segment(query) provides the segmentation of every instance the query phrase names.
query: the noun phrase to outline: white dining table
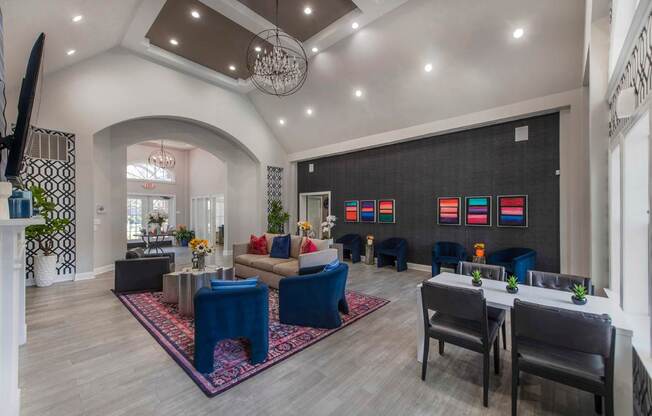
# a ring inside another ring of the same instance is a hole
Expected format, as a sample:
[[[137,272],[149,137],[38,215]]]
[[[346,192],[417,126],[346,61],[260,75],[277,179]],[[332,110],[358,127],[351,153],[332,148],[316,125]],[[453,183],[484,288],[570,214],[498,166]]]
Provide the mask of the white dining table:
[[[499,308],[509,311],[513,306],[515,299],[544,305],[589,313],[609,315],[616,330],[616,337],[614,371],[614,381],[615,415],[629,416],[633,414],[632,338],[633,332],[624,313],[620,307],[609,298],[594,296],[587,296],[588,302],[584,305],[575,305],[571,300],[571,293],[562,291],[524,285],[519,285],[518,294],[511,294],[507,292],[505,282],[483,279],[482,287],[476,287],[471,284],[471,277],[445,272],[427,280],[450,286],[477,289],[482,289],[488,306]],[[424,330],[421,291],[421,283],[417,287],[417,360],[422,363]]]

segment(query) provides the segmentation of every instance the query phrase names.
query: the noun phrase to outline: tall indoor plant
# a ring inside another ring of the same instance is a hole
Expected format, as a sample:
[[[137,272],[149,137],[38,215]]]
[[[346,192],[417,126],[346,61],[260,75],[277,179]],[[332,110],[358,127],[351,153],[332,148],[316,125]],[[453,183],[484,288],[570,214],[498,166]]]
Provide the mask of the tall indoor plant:
[[[268,232],[275,234],[284,234],[285,225],[289,220],[289,214],[283,210],[282,202],[275,200],[270,202],[270,209],[268,215]]]
[[[33,196],[34,202],[34,208],[44,220],[45,224],[27,226],[26,231],[26,238],[36,243],[40,252],[34,259],[34,273],[36,285],[40,287],[50,286],[54,281],[57,274],[57,257],[54,253],[54,237],[63,230],[70,224],[70,220],[65,218],[56,218],[55,214],[56,206],[54,202],[48,200],[45,191],[40,187],[36,186],[32,186],[30,190]]]

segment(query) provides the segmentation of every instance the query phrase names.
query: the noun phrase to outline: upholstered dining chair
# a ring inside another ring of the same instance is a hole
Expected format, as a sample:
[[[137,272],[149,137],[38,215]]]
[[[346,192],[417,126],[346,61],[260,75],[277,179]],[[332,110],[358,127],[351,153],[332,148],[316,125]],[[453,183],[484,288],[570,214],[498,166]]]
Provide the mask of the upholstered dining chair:
[[[462,275],[471,276],[474,270],[479,270],[484,278],[492,280],[505,281],[505,268],[501,266],[483,264],[468,262],[460,262],[458,265],[457,273]],[[491,319],[503,322],[502,329],[502,334],[503,348],[506,349],[507,343],[505,317],[506,319],[506,311],[502,309],[492,307],[488,307],[489,315]]]
[[[608,315],[598,315],[529,303],[516,299],[511,313],[512,361],[512,416],[517,415],[518,390],[520,373],[525,372],[589,392],[594,394],[596,411],[601,414],[604,397],[606,416],[614,416],[614,399],[613,390],[614,376],[615,330]]]
[[[438,339],[439,343],[439,354],[443,355],[445,342],[470,350],[481,353],[483,357],[483,405],[488,408],[488,397],[490,354],[493,344],[494,360],[494,370],[497,375],[500,371],[500,355],[498,343],[498,333],[503,321],[492,320],[489,316],[483,291],[474,289],[454,287],[427,281],[421,287],[424,323],[424,339],[422,369],[421,379],[425,381],[428,361],[430,338]],[[429,319],[429,310],[434,311],[434,315]]]
[[[594,287],[592,283],[591,278],[572,275],[563,274],[531,270],[528,270],[526,281],[527,285],[541,287],[558,290],[571,292],[575,284],[583,285],[587,290],[590,295],[594,295]]]

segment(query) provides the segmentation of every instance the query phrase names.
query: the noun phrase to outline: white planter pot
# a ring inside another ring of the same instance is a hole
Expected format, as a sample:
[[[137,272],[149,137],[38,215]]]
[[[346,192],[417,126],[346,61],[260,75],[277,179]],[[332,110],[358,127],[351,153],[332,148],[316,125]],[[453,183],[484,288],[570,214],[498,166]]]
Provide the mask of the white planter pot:
[[[52,285],[57,275],[56,265],[57,267],[57,255],[51,255],[47,256],[41,255],[37,255],[34,259],[34,270],[35,282],[38,287],[46,287]]]

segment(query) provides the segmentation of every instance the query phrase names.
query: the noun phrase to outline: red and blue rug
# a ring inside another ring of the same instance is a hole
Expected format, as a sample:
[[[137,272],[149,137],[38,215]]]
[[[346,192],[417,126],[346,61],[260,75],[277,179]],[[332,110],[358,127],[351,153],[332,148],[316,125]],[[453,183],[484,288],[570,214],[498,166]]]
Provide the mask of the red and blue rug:
[[[348,315],[342,314],[342,327],[334,329],[322,329],[281,324],[278,319],[278,292],[270,289],[269,294],[270,323],[269,334],[269,353],[266,361],[256,365],[250,364],[247,358],[245,341],[236,339],[220,341],[215,348],[215,371],[209,374],[204,374],[196,371],[193,366],[194,346],[194,318],[180,316],[176,305],[166,304],[161,301],[162,292],[117,295],[119,299],[169,354],[184,370],[208,397],[213,397],[284,360],[389,303],[388,300],[350,291],[346,295],[350,311]]]

